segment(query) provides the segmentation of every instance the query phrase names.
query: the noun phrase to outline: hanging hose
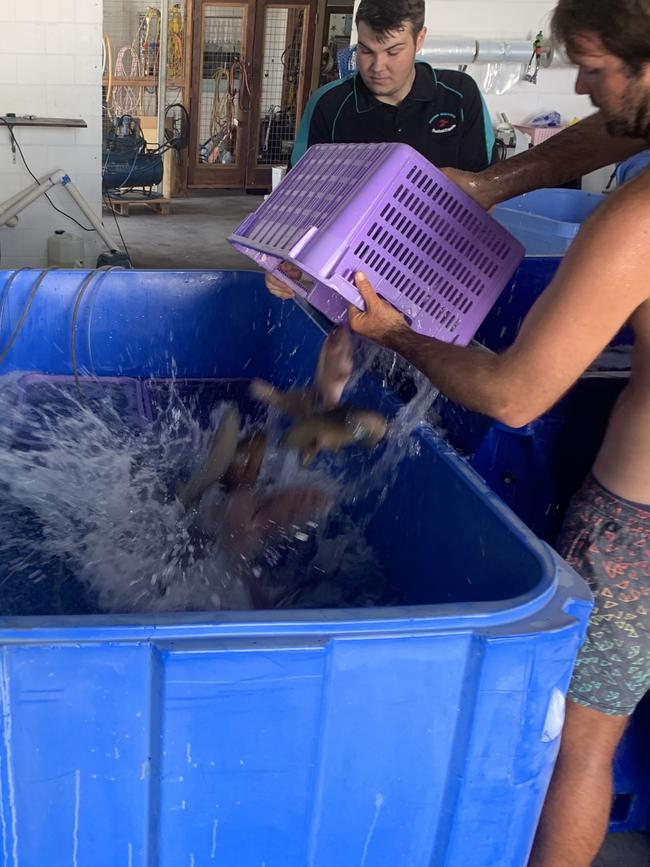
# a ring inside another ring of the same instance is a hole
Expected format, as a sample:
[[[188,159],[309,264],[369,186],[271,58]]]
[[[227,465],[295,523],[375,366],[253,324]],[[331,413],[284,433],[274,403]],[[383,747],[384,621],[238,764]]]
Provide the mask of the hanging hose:
[[[287,73],[289,85],[283,109],[295,112],[296,105],[295,105],[300,75],[301,57],[304,22],[304,13],[300,12],[297,17],[290,43],[281,54],[280,60]]]
[[[144,31],[141,43],[141,65],[143,77],[154,76],[158,75],[160,28],[160,11],[153,7],[148,7],[144,15],[143,21],[144,25]]]
[[[168,39],[168,76],[171,78],[180,78],[183,72],[183,44],[182,37],[178,34],[174,33],[170,33]]]
[[[110,38],[107,34],[103,36],[102,47],[102,72],[103,76],[107,71],[107,78],[108,80],[105,99],[106,108],[109,110],[112,87],[113,72],[112,65],[112,47]]]
[[[82,404],[84,403],[83,394],[80,387],[77,363],[76,341],[77,319],[82,300],[87,290],[97,275],[101,273],[99,286],[103,281],[107,273],[114,270],[122,270],[116,266],[107,265],[90,272],[83,280],[77,293],[73,309],[71,332],[71,364],[75,385],[79,393]],[[90,351],[90,331],[88,334],[88,342],[90,358],[92,359],[92,354]]]
[[[0,353],[0,365],[4,362],[10,350],[18,336],[25,322],[31,306],[38,291],[46,276],[53,270],[60,270],[56,265],[43,271],[36,280],[30,291],[21,316],[8,342]],[[13,279],[21,270],[27,269],[20,269],[12,274],[11,283]]]
[[[230,139],[232,126],[232,101],[230,87],[230,79],[229,70],[223,67],[218,67],[213,74],[214,88],[210,118],[209,137],[202,145],[202,160],[211,163],[218,162],[221,154],[221,146]],[[225,84],[225,89],[221,86]]]
[[[129,86],[115,87],[113,103],[113,116],[119,116],[139,114],[141,107],[141,97]],[[133,45],[122,47],[117,55],[115,65],[115,77],[119,79],[140,77],[141,73],[140,60],[138,54]]]
[[[215,83],[213,99],[210,120],[210,133],[213,138],[220,138],[229,127],[231,119],[230,80],[228,70],[222,67],[216,69],[213,75],[213,79]],[[222,95],[222,83],[225,83],[225,91]]]
[[[123,270],[118,266],[112,266],[108,265],[89,272],[84,278],[80,286],[75,299],[72,316],[70,349],[71,353],[71,365],[75,384],[83,404],[83,396],[80,385],[77,358],[76,341],[78,316],[82,300],[97,275],[101,274],[100,278],[95,287],[96,289],[103,281],[107,273],[116,270]],[[16,340],[26,320],[32,304],[41,286],[48,275],[54,270],[66,270],[56,266],[42,270],[31,288],[21,315],[8,342],[0,352],[0,365],[4,362],[9,352]],[[14,271],[8,279],[3,289],[0,311],[3,312],[11,288],[17,276],[22,272],[32,270],[28,268],[19,268]],[[87,338],[89,355],[92,371],[95,376],[90,340],[90,324]]]
[[[233,93],[233,102],[236,95],[239,109],[243,112],[247,112],[251,110],[252,97],[250,83],[248,75],[246,63],[239,60],[233,62],[230,67],[230,72],[231,86]],[[237,70],[239,73],[239,81],[240,85],[238,94],[235,90],[234,84]]]
[[[0,330],[1,332],[4,316],[4,310],[10,289],[16,278],[19,274],[30,269],[26,266],[14,270],[10,277],[6,280],[0,299]]]
[[[169,10],[168,41],[168,50],[167,54],[168,76],[171,78],[177,78],[182,76],[183,72],[183,19],[180,6],[176,4]]]

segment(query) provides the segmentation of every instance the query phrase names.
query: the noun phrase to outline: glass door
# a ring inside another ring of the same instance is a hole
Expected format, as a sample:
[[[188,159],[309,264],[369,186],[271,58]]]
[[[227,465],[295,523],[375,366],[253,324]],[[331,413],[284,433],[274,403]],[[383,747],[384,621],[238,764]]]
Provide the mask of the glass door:
[[[228,4],[213,2],[198,2],[196,6],[192,95],[189,180],[191,186],[243,187],[245,182],[247,122],[251,109],[252,97],[249,66],[247,62],[248,28],[254,13],[254,3]]]

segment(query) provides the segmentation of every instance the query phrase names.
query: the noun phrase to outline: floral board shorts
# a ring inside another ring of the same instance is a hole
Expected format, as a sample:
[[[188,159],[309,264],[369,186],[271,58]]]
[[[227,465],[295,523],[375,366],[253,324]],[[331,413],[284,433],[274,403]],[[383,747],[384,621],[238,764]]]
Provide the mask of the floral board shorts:
[[[588,583],[594,595],[594,604],[585,642],[578,655],[568,695],[574,702],[611,715],[626,716],[631,714],[650,687],[650,505],[636,504],[616,496],[600,485],[593,476],[589,476],[571,501],[557,545],[558,552]]]

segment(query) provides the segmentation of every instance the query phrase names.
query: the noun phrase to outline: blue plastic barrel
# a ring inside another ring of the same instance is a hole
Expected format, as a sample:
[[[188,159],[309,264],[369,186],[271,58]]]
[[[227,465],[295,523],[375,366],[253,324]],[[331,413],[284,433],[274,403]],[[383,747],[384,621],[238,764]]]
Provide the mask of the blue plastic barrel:
[[[36,867],[77,864],[176,867],[180,865],[355,867],[458,865],[520,867],[525,863],[558,748],[564,697],[592,601],[584,583],[501,502],[462,459],[425,424],[415,433],[418,443],[369,523],[367,534],[403,603],[396,607],[330,610],[212,611],[149,616],[86,614],[0,616],[0,701],[3,717],[0,745],[0,829],[6,864]],[[16,336],[1,368],[70,376],[72,339],[79,366],[100,377],[267,377],[282,385],[310,376],[322,336],[297,307],[269,297],[259,273],[108,271],[85,283],[86,271],[53,271],[37,286],[38,271],[23,271],[9,284],[10,272],[0,272],[0,292],[4,300],[0,347]],[[360,386],[364,401],[380,402],[380,384],[369,373]]]
[[[617,165],[615,175],[616,185],[620,186],[630,180],[650,166],[650,150],[646,149],[628,158]]]
[[[581,225],[604,199],[604,195],[581,190],[557,188],[550,188],[533,191],[503,202],[493,208],[492,216],[512,233],[525,247],[526,255],[559,256],[564,254],[577,234]]]

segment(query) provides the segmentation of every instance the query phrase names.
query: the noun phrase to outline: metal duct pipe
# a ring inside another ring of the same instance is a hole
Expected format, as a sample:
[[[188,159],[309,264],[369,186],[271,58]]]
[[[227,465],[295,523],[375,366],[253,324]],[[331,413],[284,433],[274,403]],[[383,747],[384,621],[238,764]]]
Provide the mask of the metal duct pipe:
[[[427,37],[418,58],[433,64],[463,64],[496,62],[501,63],[528,63],[533,53],[533,40],[479,39],[467,37]],[[547,44],[544,48],[541,60],[541,66],[549,66],[552,62],[554,66],[566,64],[562,56],[555,52]]]
[[[418,57],[432,64],[439,63],[470,64],[476,61],[479,50],[479,45],[476,39],[466,38],[448,38],[426,37],[423,47]],[[532,50],[532,47],[529,51],[529,57]]]
[[[532,41],[514,40],[510,41],[506,40],[494,40],[488,39],[479,41],[478,54],[476,62],[481,63],[495,62],[510,63],[527,63],[531,58],[533,51]]]

